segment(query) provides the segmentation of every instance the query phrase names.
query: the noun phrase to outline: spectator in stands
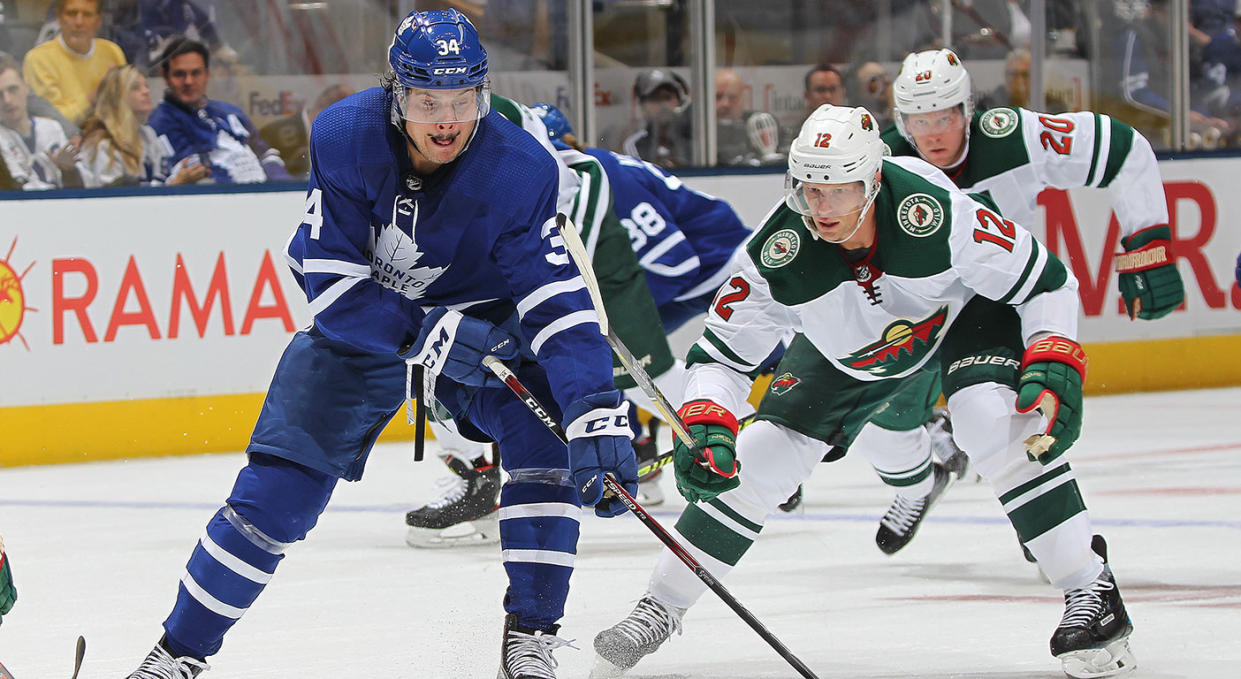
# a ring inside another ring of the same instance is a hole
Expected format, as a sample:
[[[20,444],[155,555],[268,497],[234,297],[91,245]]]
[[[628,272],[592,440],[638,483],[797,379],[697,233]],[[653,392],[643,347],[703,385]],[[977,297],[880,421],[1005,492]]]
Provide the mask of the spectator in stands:
[[[90,111],[94,91],[105,73],[112,67],[128,63],[121,48],[111,41],[96,37],[103,21],[102,0],[55,0],[54,5],[61,30],[57,38],[36,46],[27,53],[24,63],[24,76],[33,91],[53,104],[67,118],[79,126]]]
[[[623,143],[623,153],[669,168],[688,166],[692,163],[691,124],[689,112],[690,98],[688,85],[680,76],[667,69],[653,69],[642,73],[636,79],[633,92],[641,107],[645,122],[642,128],[625,139]]]
[[[805,107],[803,120],[825,103],[836,106],[845,105],[845,94],[844,79],[840,71],[830,64],[824,63],[812,67],[804,77],[804,95]]]
[[[210,58],[206,45],[183,37],[168,44],[159,60],[166,87],[164,99],[155,109],[148,123],[172,150],[171,162],[175,165],[191,155],[210,167],[211,179],[221,183],[250,183],[291,179],[278,151],[269,147],[261,138],[255,125],[240,108],[230,103],[208,99],[207,90],[210,78]]]
[[[114,0],[112,33],[137,65],[144,67],[154,64],[162,52],[172,40],[184,37],[206,44],[217,61],[235,61],[238,54],[222,39],[215,22],[215,0]]]
[[[323,90],[313,103],[290,115],[275,120],[262,127],[259,133],[265,142],[280,153],[291,176],[304,179],[309,175],[310,164],[308,152],[309,136],[313,121],[322,110],[353,93],[352,89],[342,84],[334,84]]]
[[[0,53],[0,160],[5,164],[10,183],[24,190],[38,190],[65,187],[80,187],[93,185],[93,179],[86,167],[80,163],[75,146],[70,143],[60,125],[53,119],[30,115],[27,105],[29,87],[22,77],[20,63],[10,55]]]
[[[779,140],[778,126],[773,116],[766,112],[746,109],[746,85],[734,71],[726,69],[717,72],[715,93],[717,128],[717,163],[721,165],[757,165],[784,163],[784,156],[776,152]]]
[[[886,128],[892,121],[892,81],[881,64],[875,61],[858,61],[848,70],[845,81],[847,98],[850,106],[863,106],[874,116],[876,124],[882,129]]]
[[[146,123],[154,107],[146,77],[133,66],[127,65],[111,69],[100,83],[96,105],[84,126],[82,154],[99,184],[105,186],[154,185],[166,183],[172,185],[196,183],[210,175],[209,167],[197,161],[197,156],[188,157],[169,173],[168,152],[160,142],[152,128]]]

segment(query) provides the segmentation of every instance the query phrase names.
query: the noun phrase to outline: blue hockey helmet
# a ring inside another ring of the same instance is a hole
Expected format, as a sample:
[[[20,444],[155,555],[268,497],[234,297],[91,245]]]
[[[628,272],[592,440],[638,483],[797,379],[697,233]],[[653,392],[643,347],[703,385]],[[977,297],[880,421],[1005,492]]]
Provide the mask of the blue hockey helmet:
[[[573,134],[572,127],[568,120],[558,108],[548,103],[539,102],[531,106],[530,110],[541,119],[547,129],[549,138],[554,141],[560,141],[567,134]]]
[[[481,117],[487,113],[489,102],[487,55],[475,28],[465,15],[454,9],[411,12],[396,29],[389,51],[389,62],[399,87],[395,88],[404,118],[421,122],[460,122]],[[406,105],[407,90],[459,90],[477,87],[480,96],[470,101],[470,110],[463,110],[459,102],[449,101],[410,107]]]

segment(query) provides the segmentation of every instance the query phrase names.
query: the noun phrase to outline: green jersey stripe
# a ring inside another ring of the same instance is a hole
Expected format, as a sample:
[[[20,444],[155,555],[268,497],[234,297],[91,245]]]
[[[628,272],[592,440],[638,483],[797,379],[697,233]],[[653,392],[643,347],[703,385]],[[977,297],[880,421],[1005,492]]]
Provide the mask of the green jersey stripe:
[[[1091,159],[1091,163],[1086,182],[1086,186],[1092,186],[1094,185],[1102,142],[1103,130],[1103,121],[1098,114],[1094,114],[1094,127],[1095,133],[1093,137],[1093,149]]]
[[[1066,482],[1019,506],[1006,511],[1021,541],[1025,543],[1047,533],[1064,522],[1085,511],[1085,506],[1076,481],[1070,478]]]
[[[688,505],[675,525],[676,529],[688,542],[719,561],[735,566],[740,559],[752,544],[753,540],[737,533],[718,521],[702,510],[700,506],[692,503]]]
[[[740,527],[754,533],[752,539],[757,539],[757,534],[761,532],[763,525],[748,519],[726,504],[718,497],[706,503],[725,517],[735,523]],[[706,506],[702,508],[706,511]]]
[[[1040,248],[1036,242],[1035,242],[1023,271],[1017,281],[1003,297],[996,301],[1007,304],[1017,295],[1025,285],[1038,260]]]
[[[1066,463],[1045,472],[1039,476],[1001,495],[999,499],[1002,505],[1006,505],[1018,497],[1070,471],[1070,466]]]
[[[1134,131],[1132,127],[1122,122],[1112,119],[1110,129],[1110,147],[1107,165],[1099,185],[1102,188],[1108,187],[1118,174],[1123,166],[1132,147]]]

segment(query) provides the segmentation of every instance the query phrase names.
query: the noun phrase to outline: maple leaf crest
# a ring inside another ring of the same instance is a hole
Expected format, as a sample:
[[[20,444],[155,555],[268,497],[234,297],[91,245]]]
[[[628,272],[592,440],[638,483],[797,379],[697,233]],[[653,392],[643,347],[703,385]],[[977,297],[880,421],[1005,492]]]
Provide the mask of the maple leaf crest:
[[[389,223],[371,231],[369,247],[371,260],[372,278],[385,287],[392,289],[411,299],[417,299],[423,296],[427,287],[444,273],[448,267],[418,267],[417,263],[424,255],[414,240],[394,224]]]

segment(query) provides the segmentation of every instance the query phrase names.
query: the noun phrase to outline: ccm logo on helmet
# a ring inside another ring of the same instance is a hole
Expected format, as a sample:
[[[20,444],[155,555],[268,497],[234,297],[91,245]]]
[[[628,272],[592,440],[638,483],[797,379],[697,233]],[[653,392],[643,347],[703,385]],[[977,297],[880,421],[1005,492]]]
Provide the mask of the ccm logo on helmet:
[[[468,71],[467,67],[445,67],[443,68],[436,68],[432,69],[432,74],[437,75],[449,75],[464,74]]]

